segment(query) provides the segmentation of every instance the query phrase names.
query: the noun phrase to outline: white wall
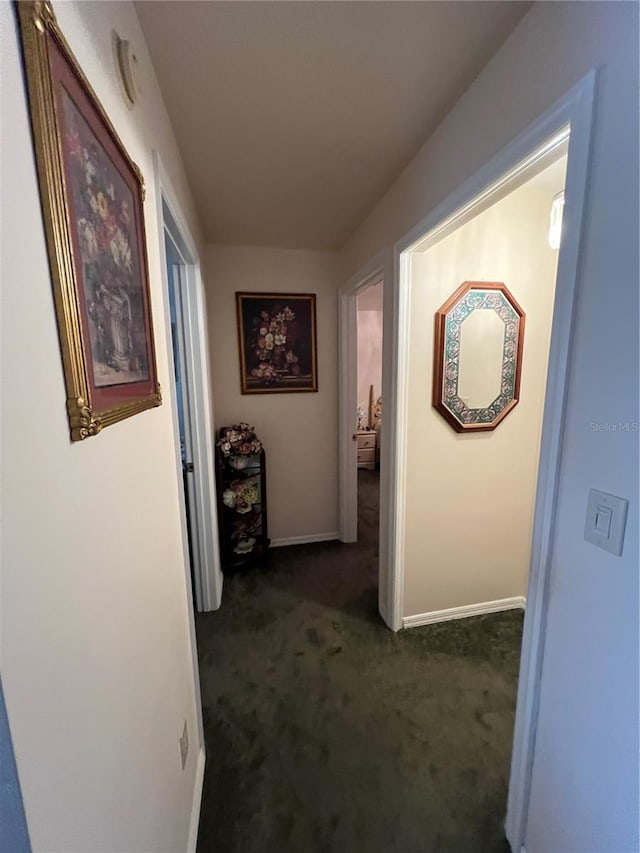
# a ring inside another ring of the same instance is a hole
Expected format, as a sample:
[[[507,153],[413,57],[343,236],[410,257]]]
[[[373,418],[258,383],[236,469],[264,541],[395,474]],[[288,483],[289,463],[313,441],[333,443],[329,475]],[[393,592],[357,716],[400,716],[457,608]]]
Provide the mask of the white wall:
[[[547,236],[553,192],[524,185],[423,253],[412,254],[409,360],[409,395],[406,497],[404,616],[409,616],[454,607],[526,595],[537,471],[558,251],[549,248]],[[467,280],[504,282],[526,314],[520,402],[493,432],[457,433],[431,405],[431,380],[433,373],[434,313]]]
[[[589,424],[638,422],[638,8],[636,3],[537,3],[344,248],[344,280],[384,247],[396,241],[592,68],[600,69],[568,395],[568,403],[551,569],[551,585],[532,791],[526,841],[527,853],[619,853],[638,850],[638,432],[593,430]],[[587,491],[592,485],[631,499],[623,557],[616,559],[582,540]]]
[[[212,381],[215,404],[216,428],[243,420],[253,424],[265,447],[267,468],[268,530],[271,540],[318,536],[337,537],[337,298],[338,266],[336,253],[240,247],[209,246],[206,255]],[[316,293],[318,369],[318,392],[241,395],[235,291],[307,293]]]
[[[368,421],[370,386],[374,386],[374,400],[381,396],[382,376],[382,347],[383,325],[382,298],[383,285],[380,283],[369,288],[357,297],[357,401],[357,405],[366,411],[365,425]]]
[[[186,850],[198,751],[197,709],[190,632],[188,593],[178,509],[179,489],[170,403],[105,429],[99,436],[71,445],[68,436],[64,384],[22,72],[12,6],[1,2],[2,62],[2,515],[2,679],[31,840],[34,851],[126,852]],[[198,236],[198,226],[172,133],[150,65],[135,12],[131,3],[65,3],[54,4],[62,29],[130,153],[143,172],[147,187],[145,210],[159,378],[167,396],[170,380],[161,279],[161,245],[157,227],[151,148],[159,150],[193,232]],[[130,112],[122,100],[112,63],[111,28],[132,41],[140,61],[143,94],[140,106]],[[186,770],[181,770],[178,738],[186,718],[192,743]]]

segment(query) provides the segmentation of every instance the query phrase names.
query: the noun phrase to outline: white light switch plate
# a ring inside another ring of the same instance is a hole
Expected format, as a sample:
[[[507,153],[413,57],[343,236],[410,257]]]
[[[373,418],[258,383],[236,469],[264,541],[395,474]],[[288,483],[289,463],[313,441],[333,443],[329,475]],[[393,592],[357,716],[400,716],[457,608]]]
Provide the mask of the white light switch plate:
[[[590,489],[588,498],[584,537],[589,542],[617,556],[622,554],[624,536],[628,507],[628,500],[594,489]]]

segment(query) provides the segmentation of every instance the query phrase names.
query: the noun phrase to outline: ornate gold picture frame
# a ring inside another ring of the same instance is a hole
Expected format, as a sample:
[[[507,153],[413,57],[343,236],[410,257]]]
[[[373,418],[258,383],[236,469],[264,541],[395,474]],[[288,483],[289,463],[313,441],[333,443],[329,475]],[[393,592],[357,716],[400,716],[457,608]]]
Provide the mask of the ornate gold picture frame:
[[[241,388],[241,394],[316,392],[318,387],[316,328],[316,294],[304,294],[236,292]]]
[[[77,441],[97,434],[101,428],[161,404],[154,347],[143,209],[144,187],[141,173],[128,154],[57,25],[50,2],[17,2],[28,88],[35,151],[64,370],[71,440]]]

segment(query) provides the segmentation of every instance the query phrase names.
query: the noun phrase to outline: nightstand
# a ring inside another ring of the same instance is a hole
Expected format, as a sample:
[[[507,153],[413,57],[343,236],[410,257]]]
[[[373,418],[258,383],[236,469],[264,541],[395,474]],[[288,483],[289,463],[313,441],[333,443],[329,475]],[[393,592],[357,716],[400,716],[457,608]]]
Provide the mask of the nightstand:
[[[357,444],[357,468],[375,469],[376,432],[372,430],[360,430],[355,433]]]

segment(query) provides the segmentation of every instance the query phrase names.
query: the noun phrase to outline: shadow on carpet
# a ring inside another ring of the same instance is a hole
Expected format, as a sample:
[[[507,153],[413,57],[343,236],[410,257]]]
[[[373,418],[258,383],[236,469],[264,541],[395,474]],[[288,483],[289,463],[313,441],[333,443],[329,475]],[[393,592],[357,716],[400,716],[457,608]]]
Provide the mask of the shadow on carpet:
[[[226,578],[221,611],[196,616],[207,758],[198,848],[199,853],[488,853],[507,853],[503,831],[523,615],[518,610],[391,633],[378,618],[374,537],[362,535],[359,545],[328,543],[274,550],[266,565]]]

